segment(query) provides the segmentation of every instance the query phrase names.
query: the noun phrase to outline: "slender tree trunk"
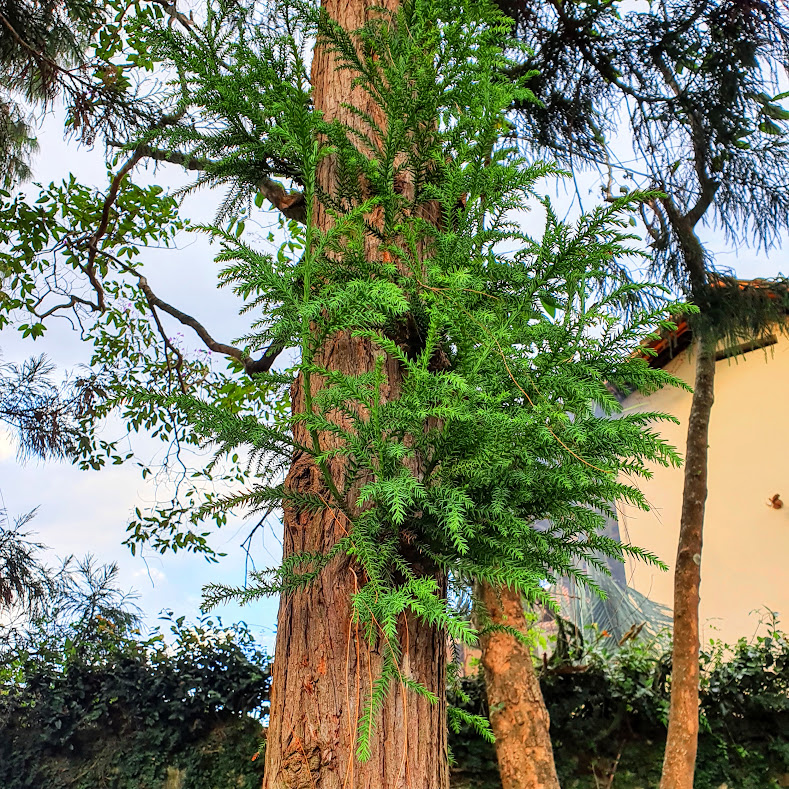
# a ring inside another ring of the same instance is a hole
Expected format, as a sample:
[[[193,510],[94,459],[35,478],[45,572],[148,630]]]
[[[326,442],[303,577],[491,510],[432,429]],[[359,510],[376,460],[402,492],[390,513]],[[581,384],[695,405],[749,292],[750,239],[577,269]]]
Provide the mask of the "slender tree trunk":
[[[530,651],[510,634],[493,631],[481,637],[482,658],[491,725],[496,738],[495,747],[503,789],[559,789],[549,729],[550,722]],[[507,587],[498,590],[486,583],[478,583],[477,594],[486,607],[493,624],[513,627],[525,633],[527,626],[520,594]]]
[[[353,563],[343,557],[330,564],[308,588],[281,599],[273,673],[270,726],[267,739],[264,789],[447,789],[449,782],[446,727],[446,634],[409,618],[400,623],[404,648],[402,672],[422,684],[440,700],[435,706],[421,696],[396,686],[375,723],[370,760],[360,764],[355,757],[358,717],[380,669],[381,654],[377,648],[370,649],[350,620],[351,597],[363,580]],[[318,47],[311,66],[315,106],[328,121],[337,118],[358,128],[362,121],[341,105],[348,102],[377,118],[379,113],[365,94],[351,87],[352,73],[336,70],[332,54]],[[327,551],[346,531],[345,515],[335,509],[316,514],[286,508],[284,514],[284,556],[303,551]],[[373,370],[378,352],[369,342],[343,334],[329,339],[321,350],[319,363],[347,374],[358,374]],[[396,8],[397,0],[323,0],[324,9],[348,31],[362,26],[376,7]],[[296,456],[285,484],[303,492],[310,491],[329,498],[318,469],[308,456]],[[331,194],[336,172],[333,156],[322,161],[318,175],[320,187]],[[401,376],[397,363],[387,360],[388,398],[398,395]],[[293,385],[293,409],[304,409],[304,380],[301,376]],[[336,459],[329,468],[338,487],[342,490],[345,467]],[[327,228],[330,219],[318,205],[317,224]],[[334,435],[320,436],[323,449],[336,445]],[[367,255],[377,256],[376,243],[369,240]],[[308,444],[307,436],[297,435],[298,440]],[[313,389],[321,384],[312,376]]]
[[[699,610],[704,512],[707,495],[709,424],[714,397],[715,344],[701,338],[696,341],[696,377],[688,426],[681,525],[674,579],[674,619],[670,708],[667,740],[660,789],[693,789],[699,725]]]

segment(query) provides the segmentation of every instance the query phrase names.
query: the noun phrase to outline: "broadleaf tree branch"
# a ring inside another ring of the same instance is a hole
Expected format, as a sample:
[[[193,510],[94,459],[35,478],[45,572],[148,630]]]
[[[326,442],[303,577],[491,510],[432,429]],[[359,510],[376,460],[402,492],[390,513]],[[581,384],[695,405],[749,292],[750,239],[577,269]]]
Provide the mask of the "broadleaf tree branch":
[[[154,305],[149,302],[150,309],[158,330],[165,346],[165,359],[167,368],[171,373],[171,367],[169,357],[167,354],[168,349],[172,351],[176,357],[175,371],[181,391],[185,394],[187,391],[187,387],[183,377],[182,371],[184,360],[182,352],[175,346],[167,335]]]
[[[144,152],[138,146],[113,178],[103,204],[99,225],[87,241],[88,257],[87,265],[81,267],[97,294],[97,303],[94,308],[102,313],[106,308],[104,290],[96,275],[95,262],[96,256],[99,251],[98,244],[108,230],[111,210],[117,199],[120,188],[124,178],[128,175],[144,156]],[[184,116],[184,110],[173,114],[164,115],[154,124],[153,129],[159,129],[176,123]]]
[[[42,313],[34,312],[37,318],[41,321],[54,314],[61,311],[71,309],[80,304],[88,307],[94,311],[98,309],[97,304],[73,294],[69,296],[69,301],[65,303],[55,305]]]
[[[126,176],[140,160],[143,155],[136,151],[120,169],[113,179],[103,204],[102,213],[99,225],[87,243],[88,253],[88,260],[86,265],[81,267],[97,294],[97,302],[96,309],[103,312],[106,308],[104,290],[96,275],[95,261],[98,251],[98,243],[105,234],[108,228],[111,209],[116,200],[121,183]]]
[[[246,373],[252,375],[270,370],[275,360],[284,349],[281,345],[273,344],[258,359],[254,359],[244,353],[241,349],[215,340],[199,321],[159,298],[150,287],[146,277],[140,273],[136,272],[140,288],[151,305],[158,308],[194,331],[208,349],[234,359],[241,363]]]
[[[284,349],[284,345],[273,342],[259,358],[254,359],[246,354],[239,348],[215,340],[205,327],[194,317],[180,310],[157,296],[144,275],[109,253],[102,251],[104,255],[110,258],[124,271],[136,277],[140,288],[152,309],[158,309],[174,318],[184,326],[191,328],[209,350],[229,357],[239,362],[243,367],[245,372],[249,375],[270,371],[275,360]]]

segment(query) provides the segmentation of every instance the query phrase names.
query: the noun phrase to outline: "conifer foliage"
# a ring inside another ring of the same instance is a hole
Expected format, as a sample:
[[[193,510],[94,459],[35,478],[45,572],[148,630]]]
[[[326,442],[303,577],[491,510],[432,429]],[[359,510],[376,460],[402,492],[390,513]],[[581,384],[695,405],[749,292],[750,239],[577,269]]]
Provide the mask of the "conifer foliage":
[[[232,413],[185,394],[169,400],[221,454],[245,448],[258,473],[257,486],[206,506],[332,513],[338,534],[328,552],[293,553],[243,591],[215,585],[206,589],[209,602],[302,590],[339,560],[352,566],[359,583],[347,616],[384,659],[360,709],[356,753],[362,761],[370,756],[378,714],[395,686],[422,695],[430,693],[405,667],[402,619],[408,616],[469,644],[477,638],[472,626],[454,614],[446,596],[446,579],[475,578],[544,599],[541,583],[564,573],[583,578],[577,559],[605,570],[601,555],[632,555],[657,564],[657,557],[600,535],[605,516],[619,500],[648,507],[635,483],[652,462],[676,465],[680,458],[650,427],[662,414],[620,414],[613,388],[679,385],[633,350],[677,305],[621,321],[622,307],[642,285],[610,278],[610,261],[637,254],[623,214],[637,198],[622,199],[566,226],[543,200],[546,223],[541,239],[530,236],[517,224],[534,197],[537,179],[556,170],[549,164],[529,165],[508,142],[507,108],[532,99],[524,80],[507,77],[510,22],[491,3],[408,0],[395,12],[369,12],[367,25],[351,32],[311,7],[278,8],[276,18],[261,21],[260,10],[235,4],[210,7],[203,37],[163,28],[148,34],[179,74],[174,94],[186,121],[145,140],[191,157],[218,155],[207,174],[232,183],[231,201],[254,196],[254,166],[277,170],[302,190],[305,224],[289,223],[290,238],[275,255],[264,254],[230,228],[204,228],[222,244],[223,282],[243,296],[256,320],[248,348],[295,348],[297,360],[287,374],[261,373],[253,378],[268,391],[277,386],[293,406],[289,417],[264,420]],[[350,72],[376,112],[351,107],[367,131],[324,118],[312,105],[305,48],[316,39]],[[324,350],[339,338],[368,349],[376,361],[369,372],[353,376],[338,371]],[[282,470],[306,455],[317,471],[319,487],[306,492],[282,481]],[[336,175],[334,192],[322,190],[315,172],[329,159]],[[551,518],[550,528],[534,528],[539,518]]]

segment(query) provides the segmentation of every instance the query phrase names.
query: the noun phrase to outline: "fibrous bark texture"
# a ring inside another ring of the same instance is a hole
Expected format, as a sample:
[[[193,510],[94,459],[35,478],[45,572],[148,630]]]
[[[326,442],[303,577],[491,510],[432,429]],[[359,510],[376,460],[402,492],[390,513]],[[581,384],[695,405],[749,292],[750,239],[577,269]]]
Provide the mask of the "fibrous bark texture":
[[[496,738],[495,747],[503,789],[559,789],[549,729],[550,721],[529,649],[509,633],[492,630],[481,637],[482,658],[491,725]],[[498,590],[486,583],[481,583],[477,585],[478,597],[487,609],[492,624],[513,627],[525,634],[527,627],[521,595],[507,587]]]
[[[304,590],[281,598],[272,684],[271,718],[267,741],[264,789],[447,789],[449,782],[446,727],[446,635],[408,617],[400,626],[404,654],[401,669],[407,677],[422,684],[440,700],[437,704],[399,686],[393,688],[382,712],[375,721],[370,760],[360,764],[355,757],[358,718],[381,667],[380,649],[370,648],[351,621],[351,595],[365,580],[347,558],[338,558]],[[336,69],[333,54],[318,46],[311,66],[314,103],[328,121],[336,119],[362,129],[362,121],[342,104],[349,103],[381,122],[380,113],[366,94],[351,85],[354,74]],[[320,514],[284,509],[284,556],[305,551],[327,552],[349,527],[345,514],[333,508]],[[341,334],[328,339],[315,361],[330,369],[356,375],[373,370],[380,351],[364,340]],[[347,30],[357,29],[382,6],[395,11],[397,0],[324,0],[324,9]],[[330,500],[320,472],[309,456],[296,457],[285,483],[298,491],[316,493]],[[325,193],[333,192],[336,168],[333,156],[321,161],[317,179]],[[398,396],[401,377],[399,366],[390,359],[386,364],[388,382],[384,397]],[[294,410],[304,411],[304,379],[298,378],[292,392]],[[338,488],[343,488],[345,470],[342,460],[333,460],[329,469]],[[325,228],[331,220],[319,205],[316,211],[318,227]],[[336,437],[327,433],[320,437],[322,450],[336,446]],[[373,260],[378,253],[375,240],[369,239],[366,252]],[[296,441],[309,445],[309,437],[296,428]],[[348,427],[341,415],[331,417]],[[321,383],[312,377],[313,390]]]
[[[670,706],[668,732],[660,789],[692,789],[693,785],[699,729],[699,613],[703,527],[707,493],[709,424],[714,397],[715,351],[714,345],[697,340],[695,385],[688,425],[680,533],[674,578],[674,619]]]

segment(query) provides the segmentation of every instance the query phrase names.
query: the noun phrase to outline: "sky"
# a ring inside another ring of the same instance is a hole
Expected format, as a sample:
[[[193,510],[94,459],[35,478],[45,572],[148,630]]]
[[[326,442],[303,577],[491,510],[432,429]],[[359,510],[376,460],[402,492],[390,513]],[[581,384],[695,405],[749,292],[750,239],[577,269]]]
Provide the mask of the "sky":
[[[249,557],[241,546],[252,525],[236,517],[212,540],[212,547],[228,555],[217,564],[208,564],[203,557],[184,553],[162,555],[149,553],[135,557],[121,544],[135,507],[151,505],[157,495],[152,485],[144,483],[134,462],[97,471],[81,471],[70,464],[34,461],[20,466],[11,437],[0,428],[0,504],[12,518],[37,507],[37,514],[31,525],[39,541],[50,547],[49,559],[91,553],[102,562],[118,562],[121,587],[138,591],[138,604],[152,624],[163,608],[194,619],[200,612],[202,586],[210,581],[241,585],[252,560],[259,569],[276,564],[281,553],[279,537],[271,528],[258,531]],[[143,250],[148,278],[156,294],[196,316],[219,341],[231,342],[248,329],[248,322],[238,316],[239,301],[229,291],[216,289],[215,248],[197,233],[178,236],[175,250]],[[38,133],[40,151],[34,162],[34,180],[46,185],[74,172],[79,181],[106,189],[107,179],[103,149],[87,150],[63,138],[62,115],[48,115]],[[31,343],[11,328],[0,331],[0,352],[3,362],[19,363],[32,355],[46,354],[57,366],[59,375],[88,362],[89,350],[64,319],[50,328],[42,339]],[[277,600],[264,600],[241,609],[230,604],[215,611],[226,622],[246,620],[261,645],[273,647]],[[203,191],[186,200],[181,214],[195,221],[211,221],[220,196]],[[172,190],[191,182],[174,167],[140,170],[135,175],[136,183],[157,183]],[[157,441],[134,436],[132,445],[139,457],[145,461],[160,459],[164,447]],[[246,233],[263,246],[270,226],[277,223],[273,214],[261,214],[259,222],[249,220]],[[186,348],[200,349],[199,341],[173,322],[167,328],[170,336],[183,331]],[[108,424],[107,435],[118,436],[118,425]],[[28,195],[36,189],[33,184],[27,186]]]
[[[257,533],[249,555],[240,547],[253,524],[232,518],[211,543],[218,550],[228,553],[218,564],[209,564],[202,557],[184,553],[133,557],[121,543],[134,508],[152,503],[156,492],[140,478],[139,468],[133,463],[93,472],[83,472],[65,463],[17,462],[10,436],[0,433],[0,504],[11,517],[39,508],[32,525],[38,540],[50,547],[47,555],[53,564],[58,556],[93,554],[99,561],[119,563],[121,587],[138,592],[138,603],[151,624],[163,608],[194,619],[200,612],[202,586],[211,580],[235,585],[242,584],[251,559],[259,569],[276,563],[281,550],[277,521]],[[247,320],[238,316],[239,303],[231,293],[216,289],[215,251],[202,236],[181,234],[175,250],[144,250],[147,277],[158,295],[197,317],[219,341],[231,342],[246,330]],[[102,149],[89,150],[63,138],[62,118],[56,113],[45,118],[39,134],[40,152],[34,163],[35,180],[45,184],[74,172],[79,181],[106,189],[107,178]],[[88,350],[65,320],[37,342],[25,341],[12,328],[0,331],[0,351],[4,362],[19,362],[34,354],[46,353],[62,373],[87,362]],[[743,246],[737,250],[727,245],[715,228],[705,228],[701,235],[719,266],[731,268],[742,278],[769,277],[788,270],[782,248],[767,253]],[[263,647],[274,648],[277,600],[262,600],[242,609],[231,604],[216,611],[226,622],[245,620]],[[579,176],[577,195],[572,184],[545,186],[560,211],[577,212],[578,198],[586,210],[599,202],[598,176]],[[211,221],[220,196],[205,191],[187,197],[181,213],[195,221]],[[156,183],[173,190],[189,181],[174,168],[158,167],[136,173],[137,183]],[[261,211],[247,222],[247,237],[262,246],[277,217]],[[138,437],[132,444],[139,457],[147,461],[162,451],[160,443]],[[532,232],[538,232],[540,209],[522,218]],[[198,348],[200,343],[185,333],[187,347]],[[171,324],[172,334],[183,329]]]

